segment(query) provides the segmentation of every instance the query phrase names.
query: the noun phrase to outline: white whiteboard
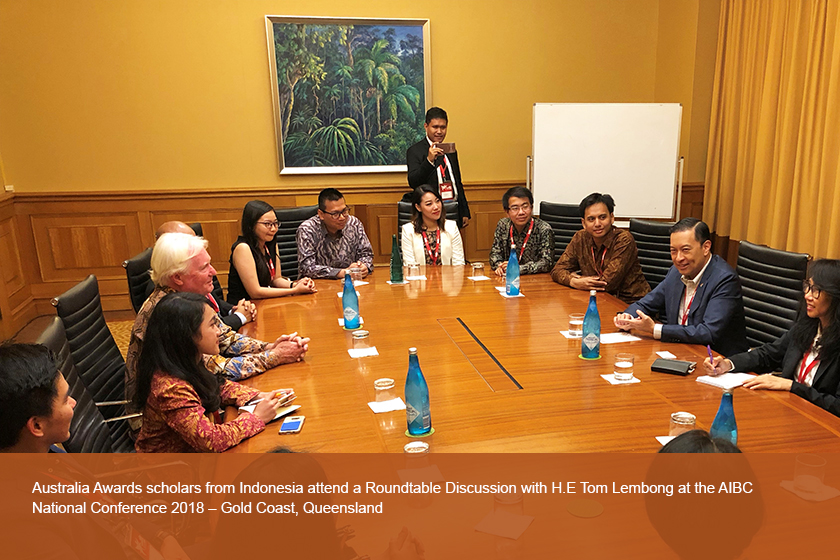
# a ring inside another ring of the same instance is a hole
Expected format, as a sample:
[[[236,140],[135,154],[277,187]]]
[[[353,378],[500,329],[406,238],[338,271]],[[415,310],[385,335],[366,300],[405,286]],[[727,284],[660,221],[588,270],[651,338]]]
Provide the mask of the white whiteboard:
[[[533,193],[537,210],[541,201],[576,204],[592,192],[610,193],[616,202],[615,215],[623,217],[670,218],[674,216],[682,108],[680,104],[614,104],[608,103],[564,104],[536,103],[533,114]]]

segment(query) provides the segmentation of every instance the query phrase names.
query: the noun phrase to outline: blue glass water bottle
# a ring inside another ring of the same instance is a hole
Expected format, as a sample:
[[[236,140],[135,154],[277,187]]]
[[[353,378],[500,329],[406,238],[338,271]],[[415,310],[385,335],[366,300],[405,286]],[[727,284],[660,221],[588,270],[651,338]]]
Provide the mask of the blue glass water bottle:
[[[506,270],[506,294],[509,296],[518,296],[520,293],[520,269],[518,259],[516,252],[515,244],[512,241],[509,260]]]
[[[600,331],[601,325],[596,300],[596,291],[591,289],[589,302],[584,319],[582,329],[581,356],[585,359],[598,359],[600,356]]]
[[[730,441],[733,445],[737,445],[738,436],[736,419],[735,418],[733,404],[733,396],[732,391],[724,391],[721,400],[718,410],[710,430],[710,435],[714,438],[718,438]]]
[[[432,429],[428,386],[420,368],[417,353],[417,349],[412,347],[409,351],[409,366],[405,386],[405,398],[408,434],[412,436],[419,436],[428,434]]]
[[[350,330],[354,330],[360,327],[359,303],[355,288],[351,276],[348,271],[344,278],[344,287],[342,297],[344,324],[344,328]]]

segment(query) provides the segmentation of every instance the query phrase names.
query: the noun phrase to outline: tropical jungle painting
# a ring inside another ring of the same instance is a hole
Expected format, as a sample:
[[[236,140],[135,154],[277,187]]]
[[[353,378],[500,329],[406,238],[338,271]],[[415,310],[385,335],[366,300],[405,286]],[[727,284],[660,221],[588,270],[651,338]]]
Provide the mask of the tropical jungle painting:
[[[276,129],[282,142],[281,169],[298,168],[347,168],[351,171],[393,171],[395,165],[405,169],[405,154],[408,147],[422,138],[426,98],[426,66],[424,56],[424,20],[364,20],[363,24],[353,20],[320,20],[316,18],[271,17],[267,28],[273,39],[274,57]]]

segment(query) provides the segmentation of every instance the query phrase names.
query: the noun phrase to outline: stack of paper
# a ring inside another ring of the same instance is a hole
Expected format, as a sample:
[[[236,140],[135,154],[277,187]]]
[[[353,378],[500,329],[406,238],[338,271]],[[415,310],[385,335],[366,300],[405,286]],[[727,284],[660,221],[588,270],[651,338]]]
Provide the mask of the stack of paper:
[[[740,386],[756,376],[752,374],[729,372],[716,377],[708,376],[700,376],[696,378],[698,382],[707,384],[727,390],[735,388]]]

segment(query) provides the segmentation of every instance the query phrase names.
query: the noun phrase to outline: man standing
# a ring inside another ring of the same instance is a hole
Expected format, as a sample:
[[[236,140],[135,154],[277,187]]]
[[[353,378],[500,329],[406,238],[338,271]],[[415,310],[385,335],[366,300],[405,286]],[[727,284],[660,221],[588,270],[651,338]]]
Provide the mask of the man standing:
[[[448,146],[438,146],[445,141],[448,124],[447,112],[438,107],[432,107],[426,113],[424,126],[427,137],[415,144],[408,149],[406,155],[408,170],[408,184],[412,191],[422,184],[428,184],[438,191],[443,201],[458,201],[458,227],[462,228],[467,226],[471,217],[466,195],[463,188],[457,152],[448,150]]]
[[[725,356],[749,350],[745,330],[745,319],[739,279],[734,270],[720,256],[711,254],[710,232],[707,224],[695,218],[685,218],[670,228],[670,253],[674,264],[663,281],[645,297],[628,307],[625,312],[615,316],[614,323],[619,329],[628,330],[667,341],[708,345]],[[665,323],[656,323],[652,317],[658,314],[665,319]]]
[[[523,187],[512,187],[502,197],[503,208],[509,216],[498,221],[490,254],[490,264],[497,276],[505,276],[512,242],[516,248],[521,274],[530,274],[550,272],[553,261],[553,255],[555,246],[554,233],[549,224],[533,216],[533,197],[531,191]]]
[[[296,236],[300,276],[312,278],[342,278],[354,267],[361,268],[363,277],[373,271],[373,253],[371,245],[360,220],[350,214],[350,207],[346,205],[343,195],[335,188],[326,188],[319,193],[317,215],[303,222],[298,228]]]
[[[606,291],[629,303],[647,294],[651,290],[641,270],[635,240],[629,232],[614,227],[614,200],[609,194],[593,193],[581,200],[579,208],[583,229],[575,234],[552,271],[551,276],[555,282],[577,289]]]
[[[157,240],[151,257],[152,277],[155,289],[138,312],[132,331],[126,358],[126,399],[131,402],[134,396],[138,362],[148,321],[156,305],[166,294],[176,292],[190,292],[206,296],[213,290],[212,278],[216,273],[206,249],[208,243],[205,239],[181,233],[165,233]],[[204,365],[209,371],[233,380],[241,380],[263,372],[279,365],[301,361],[308,350],[309,339],[298,337],[296,333],[281,336],[274,343],[267,343],[238,334],[222,322],[220,329],[219,344],[220,354],[212,356],[204,355]]]

